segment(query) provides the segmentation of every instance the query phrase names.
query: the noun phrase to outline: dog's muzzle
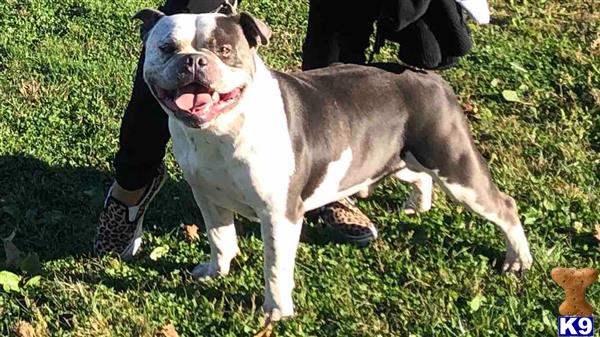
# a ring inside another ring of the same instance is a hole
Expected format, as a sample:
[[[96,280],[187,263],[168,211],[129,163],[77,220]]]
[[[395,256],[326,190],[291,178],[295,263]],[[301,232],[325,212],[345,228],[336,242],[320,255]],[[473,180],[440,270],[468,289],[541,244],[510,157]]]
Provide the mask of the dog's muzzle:
[[[189,121],[191,120],[195,122],[193,127],[198,127],[210,121],[219,115],[231,109],[239,100],[245,87],[238,87],[231,91],[222,93],[215,91],[205,84],[200,82],[192,82],[174,90],[166,90],[154,85],[154,90],[159,100],[169,109],[174,112],[176,117]]]
[[[182,72],[181,81],[177,88],[173,90],[164,89],[159,85],[152,85],[152,88],[157,98],[180,119],[192,127],[199,127],[234,107],[240,98],[246,86],[241,86],[226,92],[222,92],[215,89],[212,84],[220,75],[210,68],[208,58],[201,54],[190,54],[185,58]]]

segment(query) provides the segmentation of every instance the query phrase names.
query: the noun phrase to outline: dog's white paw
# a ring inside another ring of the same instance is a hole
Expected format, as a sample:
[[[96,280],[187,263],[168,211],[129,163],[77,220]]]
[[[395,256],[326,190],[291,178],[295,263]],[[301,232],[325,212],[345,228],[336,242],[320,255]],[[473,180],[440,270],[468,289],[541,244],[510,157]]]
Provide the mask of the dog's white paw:
[[[239,250],[236,245],[235,249],[233,249],[231,254],[226,255],[226,258],[222,257],[216,259],[212,259],[208,262],[199,264],[191,271],[192,276],[199,280],[208,280],[220,276],[224,276],[228,274],[230,270],[230,265],[233,258],[239,254]]]
[[[202,281],[206,281],[216,277],[226,275],[228,272],[228,270],[226,271],[219,270],[217,264],[209,262],[205,263],[199,264],[193,269],[191,273],[193,277],[197,279]]]
[[[266,317],[267,321],[273,322],[280,321],[280,320],[294,316],[294,311],[293,306],[289,308],[281,310],[282,309],[274,308],[267,312]]]
[[[278,309],[272,309],[268,311],[265,311],[265,322],[262,328],[259,332],[254,335],[254,337],[273,337],[273,328],[276,323],[281,320],[294,315],[293,306],[292,306],[290,311],[282,311]]]
[[[423,213],[429,211],[431,208],[431,201],[425,200],[421,192],[415,189],[409,194],[409,195],[403,204],[403,210],[405,214],[409,215],[413,215],[417,213]]]
[[[265,301],[263,305],[263,309],[266,315],[268,320],[273,321],[278,321],[285,318],[293,316],[295,315],[293,301],[291,296],[275,296],[279,299],[278,304],[275,303],[274,298],[267,293],[265,297]]]
[[[404,213],[407,215],[415,215],[417,213],[414,207],[406,205],[404,205],[403,208]]]
[[[533,263],[533,259],[528,249],[518,254],[513,250],[509,249],[506,254],[505,260],[503,264],[502,271],[504,273],[518,273],[525,272],[530,269]]]

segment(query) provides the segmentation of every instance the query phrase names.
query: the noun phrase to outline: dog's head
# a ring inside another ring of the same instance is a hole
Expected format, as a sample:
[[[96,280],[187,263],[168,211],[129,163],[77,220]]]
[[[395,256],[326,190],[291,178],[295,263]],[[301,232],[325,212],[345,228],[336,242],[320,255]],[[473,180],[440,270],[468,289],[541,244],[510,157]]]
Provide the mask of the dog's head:
[[[246,89],[252,82],[255,71],[255,54],[258,46],[267,44],[271,34],[269,28],[262,22],[246,13],[235,14],[180,14],[169,16],[154,10],[144,9],[133,17],[143,20],[142,33],[145,44],[144,78],[154,95],[168,113],[190,127],[201,128],[217,116],[234,108],[242,98]]]

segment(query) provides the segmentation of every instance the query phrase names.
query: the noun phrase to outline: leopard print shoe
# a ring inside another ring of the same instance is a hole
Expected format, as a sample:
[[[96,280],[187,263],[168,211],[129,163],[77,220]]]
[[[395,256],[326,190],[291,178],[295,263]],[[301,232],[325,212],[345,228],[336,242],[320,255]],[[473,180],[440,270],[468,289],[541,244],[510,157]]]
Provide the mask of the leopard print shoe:
[[[141,246],[143,229],[142,225],[145,211],[150,203],[163,185],[166,177],[164,166],[160,166],[158,175],[153,178],[137,206],[129,206],[111,196],[112,188],[109,191],[101,213],[97,229],[97,234],[94,245],[94,251],[96,255],[118,254],[124,260],[131,259],[137,252]]]
[[[320,210],[319,214],[327,226],[344,241],[354,243],[360,246],[366,246],[377,237],[377,229],[371,221],[348,197],[339,201],[323,206]]]

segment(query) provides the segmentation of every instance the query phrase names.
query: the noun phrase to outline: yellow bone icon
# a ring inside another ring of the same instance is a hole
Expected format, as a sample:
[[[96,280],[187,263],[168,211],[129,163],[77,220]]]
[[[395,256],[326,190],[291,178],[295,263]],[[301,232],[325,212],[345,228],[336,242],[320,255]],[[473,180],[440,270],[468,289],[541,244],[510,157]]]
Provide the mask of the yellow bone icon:
[[[595,282],[598,277],[598,270],[591,268],[576,269],[574,268],[554,268],[551,272],[551,278],[565,290],[565,301],[559,306],[559,313],[563,316],[592,316],[593,308],[586,300],[585,296],[586,288]]]

